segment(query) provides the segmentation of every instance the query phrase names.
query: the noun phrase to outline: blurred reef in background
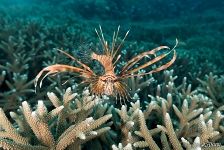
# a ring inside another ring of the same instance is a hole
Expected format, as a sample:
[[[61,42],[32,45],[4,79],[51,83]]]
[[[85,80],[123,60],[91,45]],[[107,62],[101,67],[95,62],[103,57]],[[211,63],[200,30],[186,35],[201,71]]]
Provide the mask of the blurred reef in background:
[[[224,1],[194,0],[179,1],[175,0],[94,0],[46,0],[1,0],[0,5],[0,131],[0,148],[16,150],[37,150],[89,149],[98,150],[102,149],[127,150],[144,148],[153,150],[160,149],[190,150],[203,149],[224,149],[224,100]],[[110,97],[96,97],[90,94],[88,88],[79,86],[79,79],[75,78],[70,74],[61,74],[51,77],[44,81],[44,86],[35,93],[33,82],[35,77],[42,68],[53,64],[60,63],[76,65],[55,49],[62,49],[91,66],[94,70],[99,71],[101,66],[92,64],[88,56],[91,51],[102,52],[100,44],[94,29],[102,26],[105,38],[110,44],[114,30],[121,24],[120,38],[130,29],[130,32],[120,52],[122,56],[118,63],[118,67],[123,65],[136,54],[163,45],[174,46],[176,37],[179,41],[177,49],[177,59],[173,65],[165,71],[145,76],[144,78],[134,77],[126,81],[127,85],[131,88],[130,92],[131,98],[127,104],[122,106]]]

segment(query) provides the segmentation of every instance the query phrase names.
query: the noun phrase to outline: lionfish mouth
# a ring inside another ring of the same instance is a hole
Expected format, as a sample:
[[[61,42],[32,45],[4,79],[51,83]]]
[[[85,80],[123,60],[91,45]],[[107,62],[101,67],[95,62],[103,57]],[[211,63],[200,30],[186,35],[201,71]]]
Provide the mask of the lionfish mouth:
[[[95,82],[90,83],[90,89],[93,94],[100,96],[106,95],[108,96],[112,96],[116,98],[121,100],[122,99],[126,100],[131,97],[130,96],[127,89],[127,86],[122,80],[120,81],[116,79],[108,78],[105,81],[104,77],[106,76],[102,76],[100,77],[94,81]]]
[[[112,82],[111,81],[107,81],[106,83],[105,81],[104,90],[104,94],[107,95],[114,95],[114,86]]]

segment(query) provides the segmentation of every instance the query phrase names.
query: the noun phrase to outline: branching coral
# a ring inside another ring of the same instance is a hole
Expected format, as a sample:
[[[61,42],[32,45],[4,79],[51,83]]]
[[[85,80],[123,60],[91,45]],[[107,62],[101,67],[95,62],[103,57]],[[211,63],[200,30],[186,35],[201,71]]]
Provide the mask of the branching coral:
[[[137,132],[137,135],[142,136],[140,137],[144,138],[145,141],[140,141],[136,142],[132,145],[134,145],[134,147],[138,147],[142,148],[145,147],[149,147],[151,149],[159,150],[159,147],[154,140],[153,141],[152,135],[148,129],[146,125],[144,114],[143,115],[142,111],[139,111],[139,119],[140,127],[140,131]]]
[[[223,104],[224,100],[224,92],[223,94],[224,88],[224,76],[220,76],[220,77],[216,75],[213,75],[213,73],[211,73],[205,76],[205,80],[199,79],[198,80],[201,84],[201,88],[200,86],[199,90],[205,93],[211,98],[213,99],[213,103],[214,103],[216,107],[220,107]]]
[[[196,89],[193,92],[185,77],[181,85],[176,85],[174,81],[177,77],[172,77],[172,73],[166,72],[166,82],[157,87],[157,95],[149,95],[150,102],[146,103],[146,107],[141,106],[141,101],[131,102],[129,107],[124,105],[120,108],[115,108],[109,104],[103,104],[101,99],[90,94],[87,88],[82,94],[73,93],[70,87],[65,92],[59,91],[62,96],[62,99],[53,92],[48,92],[48,97],[55,108],[49,111],[43,101],[39,101],[34,112],[27,102],[23,102],[22,105],[17,113],[11,112],[10,116],[17,123],[12,125],[6,117],[1,109],[1,116],[2,120],[1,127],[1,140],[0,144],[3,149],[9,148],[14,149],[74,149],[74,147],[81,149],[87,142],[96,138],[106,143],[108,140],[113,149],[130,149],[143,148],[147,147],[151,149],[196,149],[222,149],[223,137],[223,105],[218,109],[214,110],[213,100],[200,93],[200,90]],[[107,122],[111,117],[113,122]],[[154,121],[154,125],[150,122]]]
[[[20,39],[17,42],[13,36],[9,37],[7,42],[3,41],[1,41],[0,45],[0,49],[1,49],[8,59],[8,60],[0,65],[0,70],[3,70],[5,78],[4,83],[6,86],[2,92],[1,90],[0,96],[1,100],[7,100],[9,101],[2,104],[0,106],[4,106],[4,110],[10,109],[15,109],[16,105],[21,101],[25,99],[25,97],[34,92],[30,87],[31,87],[33,81],[29,79],[28,78],[28,67],[29,69],[28,62],[30,61],[30,57],[27,56],[24,51],[24,40]],[[1,86],[5,86],[3,85],[1,84]]]
[[[151,149],[178,149],[176,150],[185,149],[215,149],[213,148],[221,149],[224,147],[217,143],[223,143],[223,114],[219,111],[223,112],[222,107],[218,110],[214,110],[213,100],[202,94],[197,89],[191,92],[191,85],[188,85],[185,77],[181,85],[176,86],[174,82],[177,77],[173,78],[172,73],[166,72],[166,83],[157,87],[157,96],[149,95],[151,102],[147,104],[146,109],[141,108],[140,103],[132,104],[127,112],[127,107],[123,106],[120,110],[116,110],[124,123],[121,127],[122,135],[122,145],[124,147],[128,145],[133,147],[143,148],[147,147]],[[156,128],[150,125],[152,121],[157,123]],[[166,98],[160,97],[166,94]],[[131,121],[132,126],[128,125]],[[132,110],[136,110],[134,114]],[[160,141],[157,140],[160,136]],[[162,117],[162,120],[158,119]],[[162,135],[159,135],[160,131]],[[212,142],[212,145],[208,145]],[[161,142],[162,146],[159,146]],[[134,118],[130,116],[135,116]]]
[[[122,135],[121,141],[123,145],[128,145],[126,144],[131,143],[135,141],[137,139],[134,139],[132,135],[137,124],[136,125],[138,118],[138,112],[141,108],[140,107],[140,102],[138,101],[134,102],[136,103],[131,103],[131,106],[128,111],[127,108],[127,106],[123,105],[122,105],[121,109],[116,109],[116,111],[118,114],[120,118],[119,123],[117,120],[115,123],[121,131],[121,137]]]
[[[35,111],[32,111],[32,109],[26,101],[23,102],[21,108],[20,106],[21,116],[17,113],[13,112],[10,113],[11,118],[17,123],[18,131],[10,122],[1,108],[0,115],[1,121],[0,125],[1,129],[0,140],[0,146],[4,149],[20,150],[31,149],[56,149],[54,150],[72,149],[76,146],[76,149],[81,149],[81,145],[91,139],[98,137],[109,130],[110,130],[110,127],[106,126],[100,128],[101,125],[106,123],[112,116],[111,114],[105,115],[95,119],[91,117],[88,117],[90,111],[93,109],[94,105],[99,103],[99,99],[95,97],[89,96],[87,90],[84,94],[82,100],[77,99],[75,104],[71,101],[78,95],[71,92],[71,88],[68,88],[65,93],[63,97],[63,101],[60,101],[58,97],[53,93],[49,93],[48,95],[55,108],[49,112],[43,102],[44,101],[39,101]]]
[[[29,81],[28,82],[28,78],[26,74],[13,73],[13,76],[11,80],[5,80],[5,82],[9,89],[8,91],[5,91],[1,93],[0,94],[1,101],[8,100],[2,104],[4,110],[11,110],[16,108],[17,107],[16,105],[20,102],[25,99],[25,97],[29,95],[30,94],[34,93],[34,90],[30,88],[33,84],[33,80]]]

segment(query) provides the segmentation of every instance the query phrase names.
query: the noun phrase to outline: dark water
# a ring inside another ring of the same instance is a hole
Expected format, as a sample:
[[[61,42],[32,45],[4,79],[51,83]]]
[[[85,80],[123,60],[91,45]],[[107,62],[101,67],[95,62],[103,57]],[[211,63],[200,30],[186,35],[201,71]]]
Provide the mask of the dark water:
[[[198,66],[187,66],[201,72],[201,68],[208,68],[204,73],[215,72],[222,75],[224,65],[223,61],[224,25],[224,17],[223,13],[224,7],[224,2],[220,1],[198,0],[200,1],[187,0],[183,1],[169,0],[116,0],[111,1],[107,0],[75,0],[64,0],[66,1],[54,0],[43,1],[37,0],[1,0],[0,9],[1,33],[0,40],[7,41],[9,37],[19,38],[19,33],[28,32],[26,38],[38,38],[36,39],[46,38],[42,42],[44,49],[50,49],[59,47],[72,50],[81,48],[86,50],[90,42],[97,43],[96,35],[94,29],[101,25],[108,39],[106,40],[111,40],[113,32],[121,24],[121,34],[124,34],[127,30],[131,30],[126,41],[137,42],[137,45],[143,41],[142,49],[150,49],[155,45],[166,45],[170,46],[174,44],[176,37],[179,41],[179,54],[187,56],[195,55],[192,58]],[[133,49],[130,53],[140,50],[141,48]],[[41,49],[34,53],[41,53]],[[29,49],[26,45],[24,51]],[[0,62],[4,63],[4,59]],[[2,52],[0,55],[3,56]],[[43,43],[48,42],[48,44]]]

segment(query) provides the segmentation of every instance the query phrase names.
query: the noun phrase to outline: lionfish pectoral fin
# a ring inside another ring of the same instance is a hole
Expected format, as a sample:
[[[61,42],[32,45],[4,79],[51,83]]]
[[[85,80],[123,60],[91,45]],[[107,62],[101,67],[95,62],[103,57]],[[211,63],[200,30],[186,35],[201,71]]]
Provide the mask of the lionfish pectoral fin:
[[[134,57],[126,63],[126,64],[122,69],[120,74],[126,74],[124,73],[132,67],[143,58],[148,56],[149,55],[155,55],[155,53],[163,49],[169,49],[169,47],[165,46],[162,46],[155,48],[149,51],[147,51],[137,55],[137,56]]]
[[[40,89],[42,87],[42,83],[45,78],[50,75],[54,75],[61,72],[69,72],[78,73],[81,77],[83,73],[84,74],[88,74],[90,76],[93,74],[87,70],[85,70],[80,68],[67,65],[60,64],[56,64],[54,65],[53,65],[46,67],[40,71],[36,77],[34,82],[35,90],[36,92],[36,88],[38,84],[39,79],[40,81],[39,85]],[[44,72],[47,72],[43,77],[42,76]]]
[[[175,49],[178,43],[178,41],[176,38],[176,43],[174,47],[168,52],[164,54],[156,56],[155,58],[144,64],[139,66],[140,67],[135,68],[131,70],[129,70],[121,69],[123,70],[120,75],[122,78],[126,78],[134,76],[141,76],[158,72],[167,68],[173,64],[176,59],[176,53]],[[172,52],[173,52],[173,56],[171,60],[165,64],[157,68],[145,73],[135,74],[141,69],[143,69],[161,60],[170,54]],[[130,66],[132,66],[141,59],[145,56],[149,54],[156,54],[153,52],[149,51],[148,53],[146,52],[142,52],[144,53],[137,55],[140,57],[134,57],[135,60],[133,60],[129,61],[125,68],[130,68]],[[153,50],[156,52],[165,48],[171,49],[169,47],[165,46],[161,46]]]
[[[53,75],[58,73],[59,72],[54,66],[56,65],[54,65],[46,67],[39,72],[34,81],[35,91],[36,93],[37,88],[36,90],[38,83],[39,79],[40,80],[39,84],[39,88],[43,87],[42,86],[42,83],[45,78],[49,75]],[[45,71],[46,72],[48,72],[42,77],[41,77]]]

